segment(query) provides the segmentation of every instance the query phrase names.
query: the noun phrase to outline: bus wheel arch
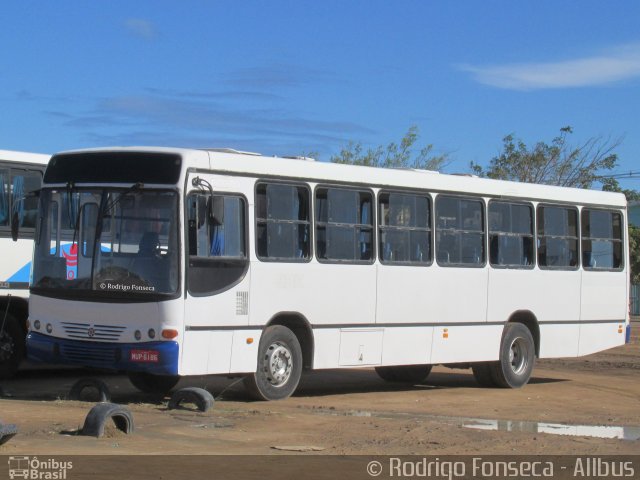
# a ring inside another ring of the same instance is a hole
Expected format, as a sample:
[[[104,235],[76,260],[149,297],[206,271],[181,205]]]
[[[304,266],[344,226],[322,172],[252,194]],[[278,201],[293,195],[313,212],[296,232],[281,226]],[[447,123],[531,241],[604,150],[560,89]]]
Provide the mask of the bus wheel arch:
[[[303,370],[311,370],[313,367],[314,349],[315,347],[313,333],[310,323],[302,314],[295,312],[281,312],[272,317],[265,327],[265,329],[271,326],[279,325],[287,328],[292,331],[297,338],[302,351],[303,363]]]
[[[473,375],[481,387],[519,388],[527,384],[531,376],[536,356],[539,356],[540,346],[540,333],[537,319],[533,313],[527,310],[520,310],[513,313],[505,324],[502,334],[498,361],[472,363]]]
[[[300,380],[303,368],[303,359],[301,347],[297,337],[287,326],[273,324],[266,327],[261,335],[257,354],[256,371],[244,377],[244,384],[251,398],[255,400],[278,400],[287,398],[294,393]]]
[[[507,323],[520,323],[526,326],[529,330],[533,338],[535,349],[535,354],[539,359],[540,351],[540,343],[541,341],[539,325],[536,316],[529,310],[518,310],[511,315]]]

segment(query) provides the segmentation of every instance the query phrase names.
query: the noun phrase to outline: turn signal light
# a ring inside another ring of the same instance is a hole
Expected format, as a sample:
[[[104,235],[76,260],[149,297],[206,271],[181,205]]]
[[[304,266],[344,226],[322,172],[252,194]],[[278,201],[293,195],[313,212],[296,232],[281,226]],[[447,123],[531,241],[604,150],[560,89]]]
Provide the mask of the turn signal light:
[[[178,331],[174,329],[163,329],[162,332],[162,337],[166,339],[172,339],[177,337],[178,335]]]

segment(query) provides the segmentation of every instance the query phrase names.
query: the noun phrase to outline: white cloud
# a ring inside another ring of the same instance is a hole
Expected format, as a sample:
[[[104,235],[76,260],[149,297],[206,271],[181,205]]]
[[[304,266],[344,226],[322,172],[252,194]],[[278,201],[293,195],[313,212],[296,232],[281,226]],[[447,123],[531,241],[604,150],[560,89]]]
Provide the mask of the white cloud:
[[[124,21],[124,25],[127,30],[132,34],[137,37],[141,38],[145,40],[153,40],[158,36],[157,31],[153,23],[147,20],[134,18],[129,18]]]
[[[458,65],[459,69],[471,73],[475,80],[483,84],[505,89],[520,90],[527,90],[580,87],[603,85],[618,81],[640,77],[640,42],[614,48],[593,56],[554,62],[526,63],[486,66]]]

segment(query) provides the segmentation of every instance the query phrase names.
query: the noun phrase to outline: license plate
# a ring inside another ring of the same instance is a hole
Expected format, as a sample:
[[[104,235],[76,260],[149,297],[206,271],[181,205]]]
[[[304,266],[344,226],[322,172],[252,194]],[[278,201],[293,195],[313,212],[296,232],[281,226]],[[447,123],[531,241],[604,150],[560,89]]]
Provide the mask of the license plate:
[[[134,362],[145,363],[159,363],[159,352],[152,350],[130,350],[130,361]]]

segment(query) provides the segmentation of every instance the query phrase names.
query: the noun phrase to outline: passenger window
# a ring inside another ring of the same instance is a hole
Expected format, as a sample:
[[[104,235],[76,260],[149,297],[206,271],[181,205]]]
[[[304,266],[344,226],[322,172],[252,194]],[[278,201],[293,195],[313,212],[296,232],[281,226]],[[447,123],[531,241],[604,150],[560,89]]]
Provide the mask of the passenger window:
[[[336,188],[317,188],[316,193],[316,256],[321,260],[343,262],[369,263],[373,261],[373,196],[371,192],[366,191]]]
[[[0,227],[9,227],[12,221],[12,217],[14,213],[18,214],[21,229],[34,229],[36,225],[37,211],[38,201],[36,197],[31,197],[25,198],[26,195],[40,188],[42,176],[40,171],[31,171],[24,169],[15,169],[2,168],[0,171]]]
[[[36,171],[20,170],[12,170],[11,191],[11,196],[12,212],[17,212],[20,223],[20,228],[34,229],[36,224],[38,201],[36,197],[31,197],[25,198],[26,195],[39,189],[41,185],[41,173]]]
[[[0,226],[9,226],[10,222],[10,208],[9,203],[10,187],[9,189],[10,181],[10,175],[8,169],[0,169]]]
[[[420,195],[382,192],[379,196],[379,258],[382,263],[395,264],[411,264],[426,265],[431,263],[431,225],[430,200],[428,196]]]
[[[489,256],[491,265],[508,267],[513,268],[529,266],[533,265],[534,248],[533,233],[533,209],[529,205],[497,201],[490,201],[488,210],[489,228]]]
[[[305,261],[310,258],[310,193],[308,187],[291,185],[259,183],[256,188],[256,212],[257,226],[256,237],[258,257],[264,260]]]
[[[538,262],[541,267],[564,269],[578,269],[578,244],[577,209],[554,206],[539,206],[537,210],[538,232]]]
[[[248,261],[246,249],[246,204],[244,198],[234,195],[213,195],[198,192],[190,194],[187,198],[188,218],[188,251],[189,255],[188,270],[188,291],[195,296],[211,295],[230,288],[243,277],[248,267]]]
[[[608,270],[621,269],[623,265],[622,218],[620,213],[612,211],[587,209],[583,209],[581,214],[582,224],[582,255],[584,268],[588,270]]]
[[[438,196],[436,203],[436,255],[439,266],[481,266],[485,263],[483,202],[479,200],[446,196]]]

